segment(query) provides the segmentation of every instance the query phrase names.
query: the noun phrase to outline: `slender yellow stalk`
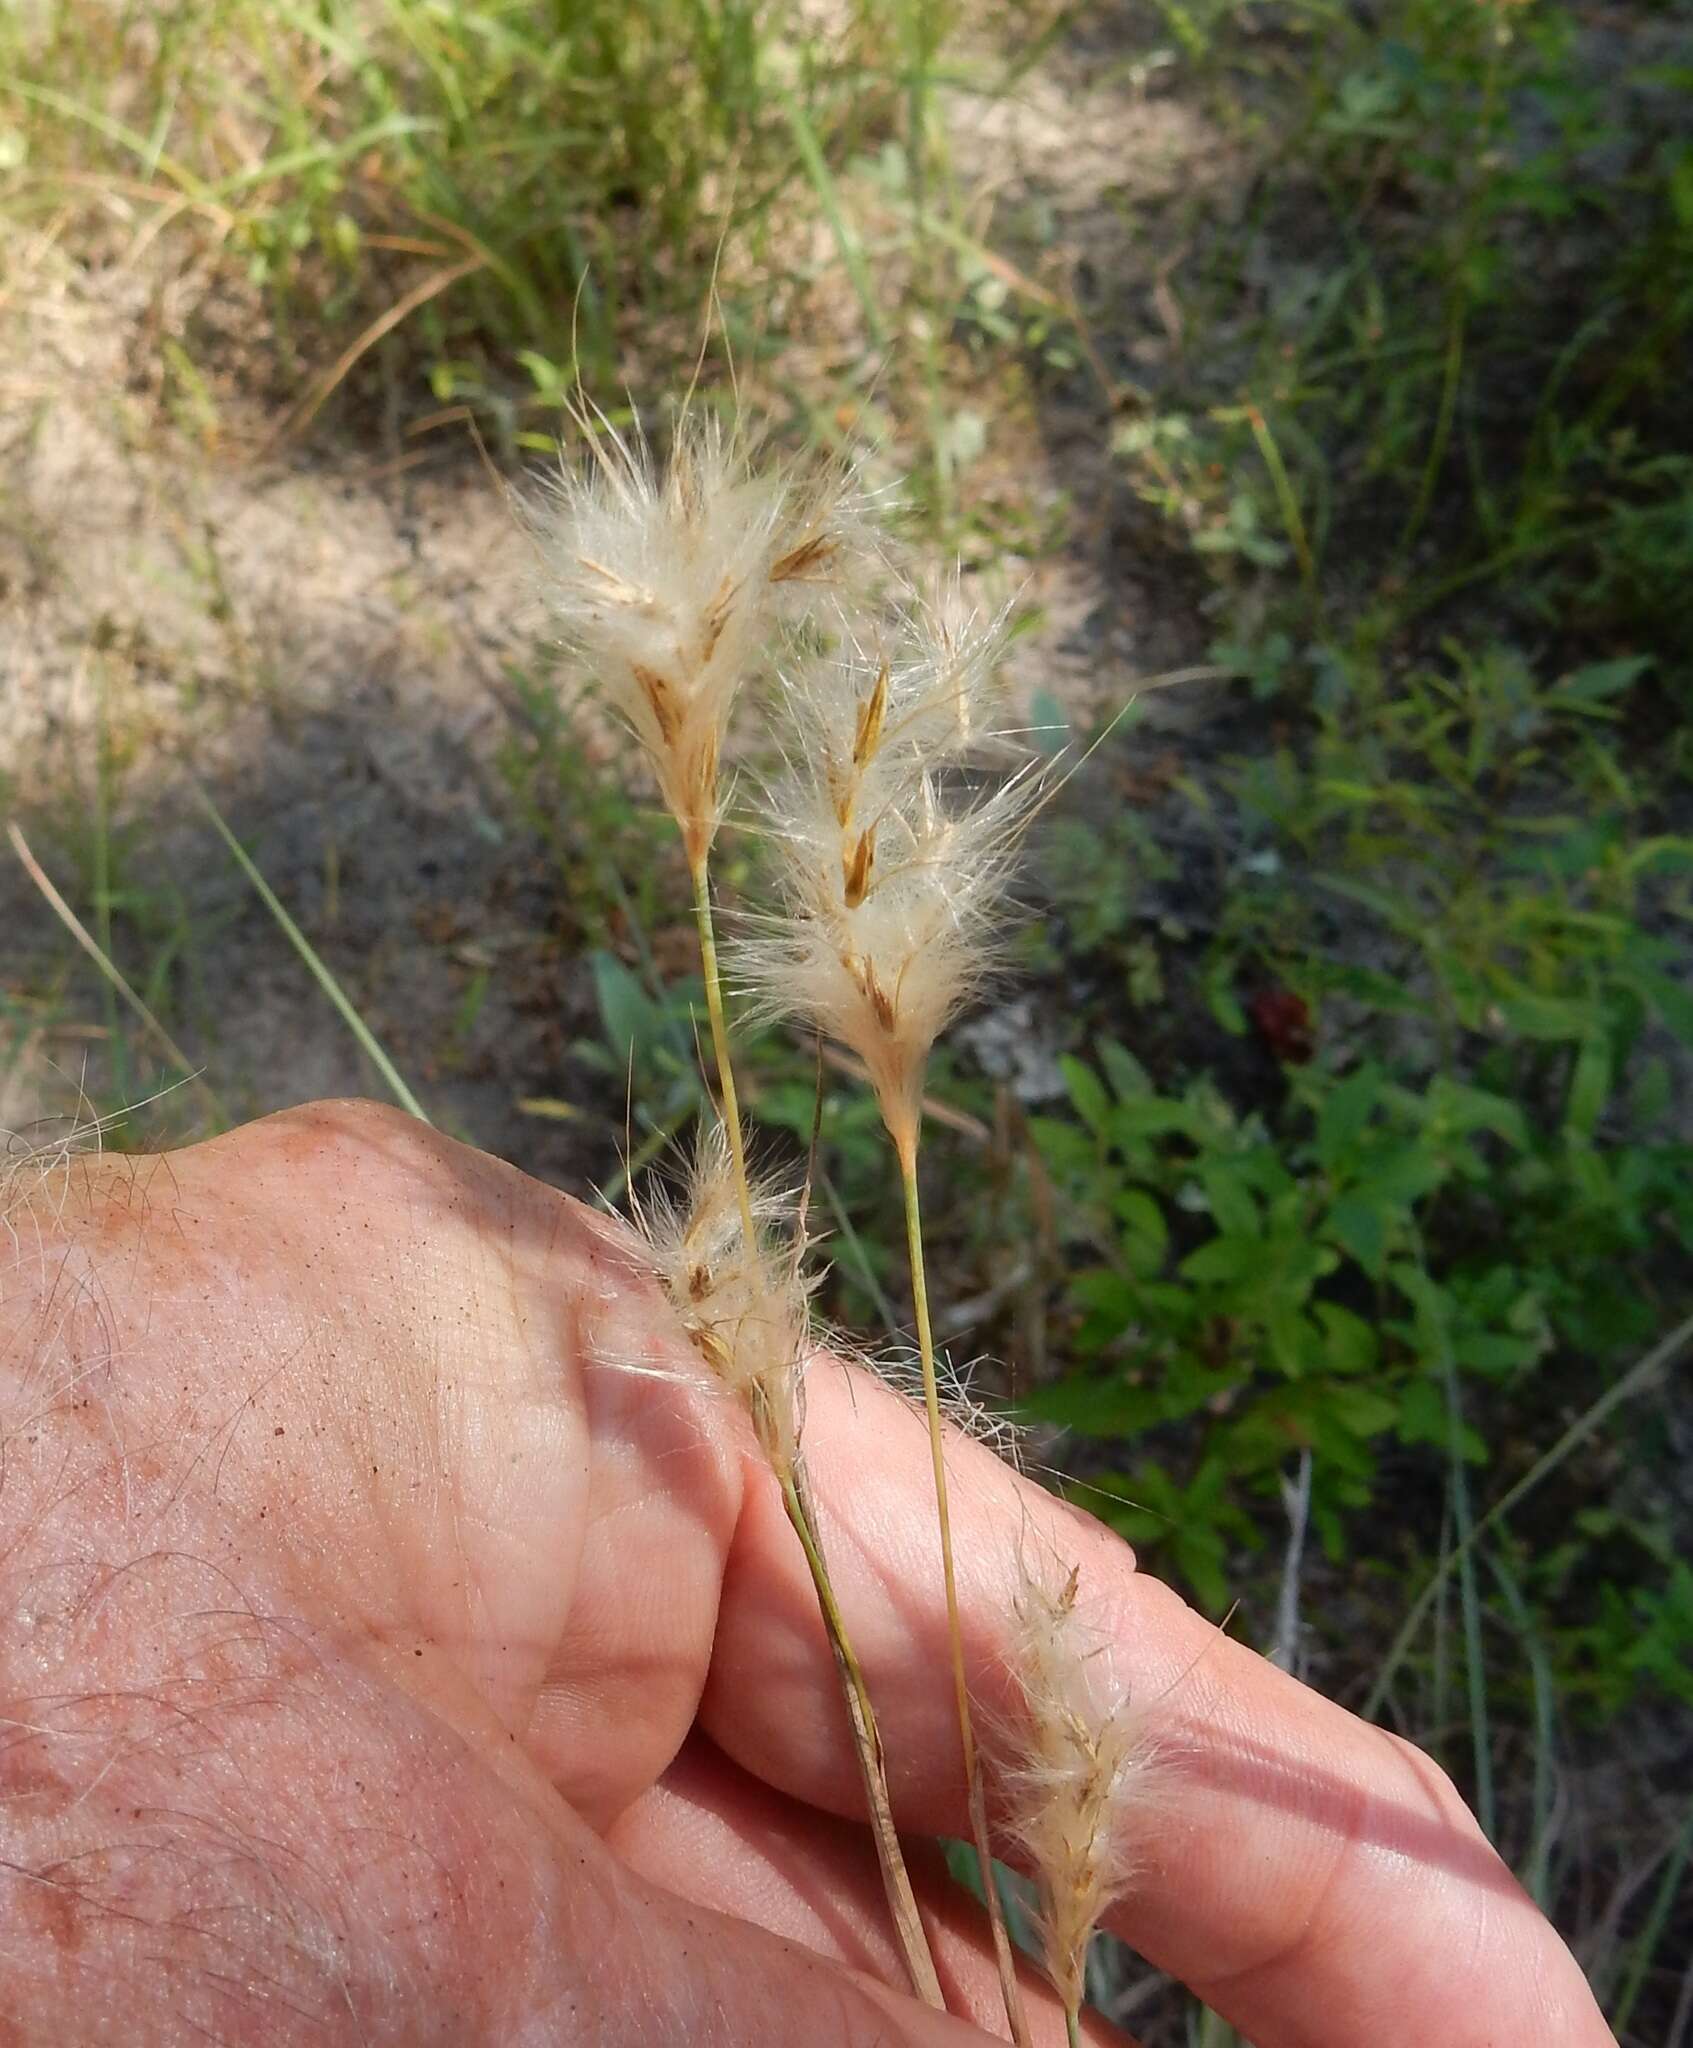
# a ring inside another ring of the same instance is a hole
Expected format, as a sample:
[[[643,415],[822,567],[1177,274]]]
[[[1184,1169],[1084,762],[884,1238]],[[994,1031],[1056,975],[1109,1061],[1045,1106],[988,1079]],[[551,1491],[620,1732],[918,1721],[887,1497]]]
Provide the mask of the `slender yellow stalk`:
[[[892,1132],[900,1166],[921,1367],[935,1490],[957,1720],[965,1769],[969,1817],[991,1929],[1007,2019],[1016,2048],[1028,2048],[1029,2032],[1014,1957],[995,1878],[981,1768],[973,1730],[957,1592],[934,1345],[927,1292],[917,1168],[917,1134],[914,1122]]]
[[[814,1506],[802,1465],[796,1463],[783,1480],[784,1506],[806,1556],[842,1684],[884,1886],[897,1937],[914,1990],[925,2003],[944,2012],[945,2002],[899,1841],[885,1774],[885,1753],[867,1683],[852,1646],[823,1555]]]
[[[1080,2027],[1080,2008],[1073,2005],[1067,2005],[1065,2013],[1066,2029],[1066,2037],[1068,2048],[1082,2048],[1082,2039]]]
[[[945,2011],[945,2001],[900,1845],[886,1779],[885,1752],[866,1680],[852,1645],[825,1560],[815,1509],[797,1454],[776,1455],[780,1432],[768,1426],[760,1396],[753,1396],[753,1427],[778,1477],[788,1518],[804,1552],[838,1671],[890,1914],[913,1990],[928,2006]],[[710,894],[708,856],[692,864],[695,909],[714,1056],[743,1232],[749,1256],[756,1252],[758,1239],[724,1005]]]

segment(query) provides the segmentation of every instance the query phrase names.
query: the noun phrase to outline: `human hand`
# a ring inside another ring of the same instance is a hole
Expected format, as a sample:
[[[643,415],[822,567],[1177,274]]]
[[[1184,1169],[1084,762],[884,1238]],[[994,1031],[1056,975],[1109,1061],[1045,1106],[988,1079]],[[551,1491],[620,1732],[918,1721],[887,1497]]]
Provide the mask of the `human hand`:
[[[339,1103],[290,1113],[172,1156],[85,1162],[14,1191],[0,1280],[0,2044],[331,2043],[968,2043],[981,2034],[902,1995],[831,1658],[777,1493],[724,1403],[623,1369],[689,1360],[619,1226],[391,1112]],[[1031,1534],[1072,1560],[1133,1684],[1159,1697],[1170,1780],[1138,1881],[1112,1924],[1267,2048],[1597,2048],[1611,2039],[1577,1970],[1432,1763],[1230,1643],[1145,1577],[1116,1539],[961,1441],[952,1449],[953,1512],[972,1676],[990,1713],[1004,1697],[1003,1654],[1019,1545]],[[881,1717],[900,1824],[918,1834],[966,1826],[922,1420],[868,1378],[822,1362],[810,1374],[806,1445],[837,1586]],[[984,1926],[931,1859],[914,1870],[954,2008],[991,2027],[998,1995]],[[1056,2002],[1032,1986],[1036,2039],[1063,2038]]]

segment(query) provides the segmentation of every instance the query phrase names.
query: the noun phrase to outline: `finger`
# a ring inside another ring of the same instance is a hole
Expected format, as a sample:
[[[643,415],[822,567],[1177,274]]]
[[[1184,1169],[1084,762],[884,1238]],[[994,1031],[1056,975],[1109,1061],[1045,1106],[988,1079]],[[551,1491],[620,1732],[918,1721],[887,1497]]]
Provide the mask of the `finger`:
[[[989,1722],[1013,1718],[1006,1671],[1020,1556],[1047,1553],[1079,1566],[1091,1623],[1111,1643],[1117,1667],[1148,1708],[1165,1760],[1165,1790],[1142,1847],[1141,1873],[1115,1922],[1142,1953],[1188,1983],[1264,2048],[1418,2048],[1430,2037],[1477,2044],[1531,2038],[1542,2048],[1598,2048],[1610,2038],[1575,1963],[1490,1848],[1444,1775],[1410,1746],[1348,1714],[1217,1632],[1162,1586],[1135,1574],[1130,1551],[1101,1526],[1019,1479],[980,1447],[956,1438],[949,1449],[953,1526],[970,1682]],[[945,1680],[946,1633],[927,1443],[920,1416],[865,1376],[828,1366],[811,1374],[805,1441],[834,1576],[883,1723],[896,1809],[907,1828],[963,1832],[961,1755]],[[772,1489],[750,1487],[731,1557],[702,1723],[728,1754],[781,1790],[851,1813],[857,1806],[852,1763],[830,1702],[833,1676],[808,1583]]]
[[[903,1964],[893,1935],[873,1849],[863,1829],[785,1799],[732,1763],[702,1737],[691,1741],[656,1787],[619,1818],[606,1840],[629,1865],[681,1896],[709,1903],[897,1988],[905,1984]],[[990,2032],[1003,2032],[1003,2006],[989,1929],[978,1903],[951,1880],[935,1844],[907,1844],[908,1865],[949,2010]],[[1025,1963],[1020,1971],[1035,2043],[1062,2044],[1065,2018],[1049,1984]],[[1094,2013],[1084,2020],[1083,2038],[1104,2048],[1130,2048],[1125,2036]]]

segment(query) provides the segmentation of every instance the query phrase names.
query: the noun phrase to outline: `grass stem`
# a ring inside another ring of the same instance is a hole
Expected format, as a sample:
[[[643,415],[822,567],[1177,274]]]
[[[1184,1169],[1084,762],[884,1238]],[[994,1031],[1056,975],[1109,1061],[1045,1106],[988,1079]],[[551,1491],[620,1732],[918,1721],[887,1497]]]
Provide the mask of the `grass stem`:
[[[822,1550],[815,1509],[799,1462],[777,1452],[778,1434],[755,1399],[752,1417],[755,1433],[781,1486],[785,1509],[805,1555],[840,1678],[890,1914],[914,1992],[924,2003],[944,2012],[945,2003],[904,1860],[887,1787],[883,1745],[863,1671],[852,1645]],[[725,1011],[710,892],[708,858],[691,864],[703,978],[725,1130],[729,1143],[742,1226],[749,1255],[756,1253],[758,1243]]]
[[[1016,2048],[1028,2048],[1029,2032],[1009,1936],[998,1891],[988,1830],[982,1773],[973,1730],[958,1600],[934,1345],[927,1289],[917,1171],[917,1136],[914,1128],[892,1131],[900,1167],[919,1351],[936,1499],[956,1711],[965,1772],[970,1823],[993,1940],[1008,2024]]]
[[[710,892],[709,861],[703,856],[691,864],[695,914],[701,953],[703,978],[724,1124],[729,1143],[744,1235],[749,1254],[756,1249],[756,1230],[752,1210],[744,1138],[728,1038]]]
[[[815,1509],[802,1465],[797,1464],[783,1479],[784,1506],[804,1551],[837,1666],[850,1721],[886,1896],[909,1976],[919,1998],[937,2010],[945,2010],[945,2001],[897,1835],[885,1773],[885,1752],[867,1684],[847,1631],[823,1554]]]

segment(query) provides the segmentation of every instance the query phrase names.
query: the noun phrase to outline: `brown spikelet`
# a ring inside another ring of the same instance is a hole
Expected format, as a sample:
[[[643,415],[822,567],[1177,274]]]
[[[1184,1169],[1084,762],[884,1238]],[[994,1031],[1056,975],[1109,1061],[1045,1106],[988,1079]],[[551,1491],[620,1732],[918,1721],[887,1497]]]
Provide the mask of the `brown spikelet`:
[[[875,850],[875,829],[873,825],[853,842],[843,865],[843,893],[847,909],[855,909],[862,903],[869,889]]]
[[[641,663],[631,663],[631,672],[655,718],[662,742],[667,746],[673,746],[681,728],[681,708],[670,685],[662,675]]]
[[[732,611],[739,589],[738,583],[730,579],[725,579],[707,607],[702,622],[700,661],[702,666],[710,661],[717,648]]]
[[[655,604],[651,593],[631,583],[603,564],[585,555],[578,555],[577,560],[581,568],[597,579],[606,597],[613,603],[633,609],[651,610]]]
[[[837,548],[832,535],[817,532],[773,559],[768,574],[768,580],[774,585],[803,579],[832,558]]]
[[[854,767],[862,771],[876,753],[880,743],[885,718],[891,669],[885,660],[880,666],[873,689],[860,710],[854,739],[853,759]]]
[[[846,963],[848,970],[856,981],[882,1030],[890,1035],[894,1032],[897,1016],[896,1008],[893,1000],[881,984],[871,963],[853,956]]]

